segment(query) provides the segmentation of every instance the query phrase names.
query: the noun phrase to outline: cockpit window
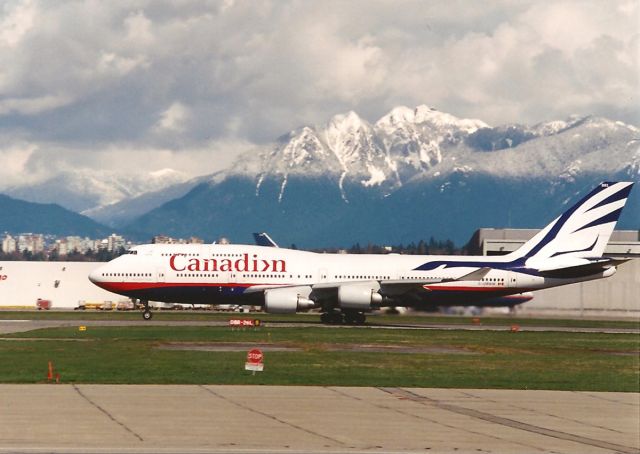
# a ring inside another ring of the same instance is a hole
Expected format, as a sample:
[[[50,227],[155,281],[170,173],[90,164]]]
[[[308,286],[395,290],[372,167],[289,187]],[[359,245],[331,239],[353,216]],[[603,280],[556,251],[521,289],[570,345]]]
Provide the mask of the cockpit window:
[[[130,254],[137,255],[137,250],[131,250],[127,251],[127,254]]]

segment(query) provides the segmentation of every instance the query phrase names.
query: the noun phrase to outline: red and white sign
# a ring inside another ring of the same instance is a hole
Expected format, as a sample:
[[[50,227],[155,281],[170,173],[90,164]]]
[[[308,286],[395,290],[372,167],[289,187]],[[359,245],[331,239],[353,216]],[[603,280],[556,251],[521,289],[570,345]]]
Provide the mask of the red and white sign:
[[[257,371],[263,371],[264,366],[263,361],[264,357],[263,352],[259,349],[251,349],[247,354],[247,361],[245,364],[245,370],[250,370],[254,372]]]
[[[263,353],[260,349],[253,349],[248,352],[247,357],[247,362],[257,364],[262,362],[264,358]]]
[[[234,327],[257,327],[261,324],[260,320],[256,319],[230,319],[229,322],[229,326]]]

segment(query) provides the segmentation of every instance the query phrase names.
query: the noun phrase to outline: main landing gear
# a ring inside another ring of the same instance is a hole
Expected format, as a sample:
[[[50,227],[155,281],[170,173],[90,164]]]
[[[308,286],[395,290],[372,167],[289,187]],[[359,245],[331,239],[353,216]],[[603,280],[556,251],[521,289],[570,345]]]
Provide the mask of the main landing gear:
[[[141,300],[140,302],[144,305],[143,318],[143,319],[147,321],[152,319],[152,313],[150,310],[149,306],[149,302],[146,300]]]
[[[335,310],[331,310],[321,314],[321,322],[326,324],[339,325],[343,324],[356,325],[362,325],[366,322],[366,317],[364,312],[349,310],[339,311]]]

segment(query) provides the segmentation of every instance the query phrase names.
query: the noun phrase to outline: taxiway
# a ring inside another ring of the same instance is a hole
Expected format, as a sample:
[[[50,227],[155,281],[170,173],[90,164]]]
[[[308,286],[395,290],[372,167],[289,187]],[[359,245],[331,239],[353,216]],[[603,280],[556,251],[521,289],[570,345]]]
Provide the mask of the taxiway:
[[[0,453],[25,453],[152,453],[250,452],[355,453],[409,452],[482,453],[637,453],[640,449],[640,394],[511,390],[373,388],[316,387],[134,385],[0,385]]]

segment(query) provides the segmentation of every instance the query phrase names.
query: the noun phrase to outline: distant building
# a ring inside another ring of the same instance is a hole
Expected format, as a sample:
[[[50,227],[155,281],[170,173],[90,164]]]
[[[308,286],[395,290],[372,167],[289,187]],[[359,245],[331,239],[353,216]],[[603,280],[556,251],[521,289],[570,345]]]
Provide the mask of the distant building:
[[[66,238],[56,239],[54,246],[51,248],[57,252],[59,256],[64,256],[68,255],[70,251],[68,242]]]
[[[111,234],[106,240],[107,242],[106,249],[110,252],[115,252],[126,246],[126,242],[123,237],[115,234]]]
[[[173,244],[177,241],[172,238],[168,236],[162,235],[157,235],[152,238],[152,244]]]
[[[16,239],[11,236],[12,235],[7,234],[2,241],[2,252],[6,254],[10,254],[16,251],[17,246]]]
[[[540,231],[537,229],[504,229],[482,228],[476,231],[467,245],[467,249],[471,255],[504,255],[516,250]],[[640,257],[640,231],[632,230],[619,230],[613,232],[605,250],[604,255],[611,257]]]
[[[72,253],[76,251],[83,254],[89,250],[95,248],[94,241],[86,237],[84,238],[77,236],[67,236],[66,238],[68,253]]]
[[[26,251],[35,254],[44,252],[45,241],[44,240],[44,235],[41,234],[26,233],[18,235],[17,246],[17,251],[22,252]]]
[[[163,235],[157,235],[152,238],[152,244],[203,244],[204,240],[200,238],[196,237],[191,237],[187,239],[180,238],[178,239],[169,236]]]

